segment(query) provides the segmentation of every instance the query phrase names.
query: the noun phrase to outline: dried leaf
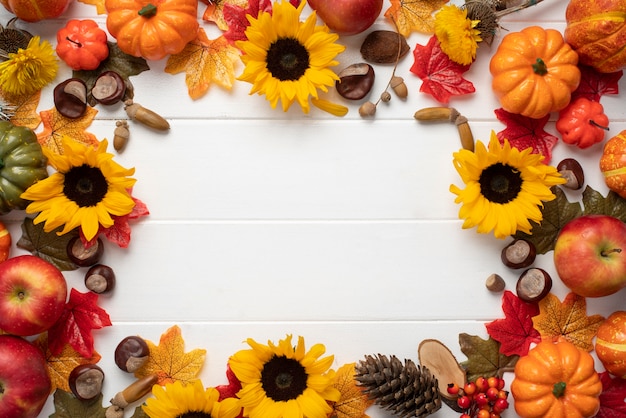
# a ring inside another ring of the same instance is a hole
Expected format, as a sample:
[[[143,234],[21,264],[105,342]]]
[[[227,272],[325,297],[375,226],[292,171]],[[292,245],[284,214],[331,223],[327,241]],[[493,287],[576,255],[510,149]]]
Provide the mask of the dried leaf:
[[[544,155],[543,163],[549,164],[552,157],[552,150],[558,141],[557,137],[546,132],[544,128],[549,119],[549,114],[540,119],[529,118],[525,116],[508,112],[501,108],[495,110],[496,117],[507,126],[505,129],[496,134],[502,145],[506,138],[512,146],[520,150],[532,147],[532,153]]]
[[[80,2],[85,4],[92,5],[96,6],[96,13],[99,15],[106,14],[107,12],[105,5],[105,0],[77,0]]]
[[[572,94],[571,102],[572,102],[579,97],[584,97],[594,101],[599,101],[602,96],[606,94],[619,94],[619,82],[624,72],[621,70],[611,73],[601,73],[589,66],[579,65],[579,68],[581,72],[581,80],[579,86]]]
[[[599,327],[605,318],[600,315],[587,316],[586,309],[586,299],[570,291],[561,304],[561,301],[552,292],[539,302],[540,314],[533,318],[534,327],[539,331],[543,340],[556,340],[560,338],[564,338],[582,350],[593,351],[593,345],[592,341],[596,334]]]
[[[357,386],[354,378],[355,372],[355,363],[350,363],[344,365],[337,370],[334,386],[340,393],[340,399],[332,405],[333,410],[329,416],[340,418],[370,418],[364,413],[367,408],[374,404],[374,400],[369,398],[366,394],[364,394],[361,387]]]
[[[526,239],[534,244],[538,254],[544,254],[554,249],[557,237],[561,229],[566,223],[575,218],[582,215],[583,211],[579,202],[569,202],[561,188],[555,186],[552,189],[556,197],[554,200],[544,203],[541,209],[543,218],[540,225],[531,220],[532,228],[532,233],[529,234],[519,231],[514,235],[514,238]]]
[[[503,373],[513,371],[519,356],[509,356],[505,355],[500,352],[500,343],[491,338],[485,340],[478,336],[472,336],[462,332],[459,336],[460,349],[469,359],[461,364],[467,369],[467,381],[473,381],[478,377],[483,376],[487,377],[494,376],[502,377]]]
[[[521,300],[512,291],[505,291],[502,300],[502,308],[505,315],[505,319],[498,319],[486,324],[487,331],[491,338],[492,338],[500,343],[500,352],[508,356],[515,355],[524,356],[528,353],[531,343],[537,343],[541,341],[540,333],[533,326],[532,317],[539,314],[539,309],[537,303],[529,303]]]
[[[224,10],[226,5],[230,5],[242,8],[246,6],[247,0],[210,0],[203,14],[202,19],[206,21],[214,22],[220,30],[224,31],[228,30],[228,23],[225,18],[224,14]]]
[[[584,208],[583,214],[595,214],[612,216],[626,222],[626,200],[621,197],[613,191],[609,191],[606,197],[603,197],[600,193],[589,186],[586,186],[583,192],[583,196],[582,200]]]
[[[78,234],[75,230],[62,235],[56,235],[62,230],[61,226],[49,232],[44,232],[44,222],[35,225],[32,218],[25,217],[21,226],[22,235],[16,244],[18,247],[28,251],[37,256],[53,264],[58,268],[63,271],[75,270],[79,267],[71,261],[67,254],[67,246],[69,241]]]
[[[206,354],[206,350],[202,349],[195,349],[189,352],[185,353],[184,348],[184,341],[182,337],[180,328],[175,325],[168,329],[161,337],[158,346],[146,339],[149,348],[150,354],[148,361],[139,369],[135,373],[136,378],[140,378],[156,374],[158,377],[158,384],[163,385],[179,380],[183,382],[188,382],[196,378],[205,361]]]
[[[197,38],[186,45],[182,52],[169,57],[164,71],[171,74],[186,72],[186,81],[189,96],[193,99],[198,99],[206,93],[213,82],[228,90],[232,88],[235,79],[234,64],[239,58],[239,51],[233,47],[225,37],[221,36],[214,40],[209,40],[204,30],[200,28]]]
[[[414,31],[429,34],[434,33],[434,17],[433,12],[439,9],[449,1],[447,0],[390,0],[391,6],[385,11],[384,16],[392,20],[396,25],[399,31],[402,35],[407,36]]]
[[[249,0],[247,7],[227,3],[224,5],[223,12],[224,19],[229,29],[222,35],[232,44],[239,40],[247,40],[245,33],[245,31],[250,24],[247,18],[247,14],[253,18],[257,18],[260,11],[271,13],[272,9],[272,4],[271,0]]]
[[[55,411],[49,418],[75,418],[79,417],[100,418],[105,418],[106,409],[102,407],[103,396],[102,394],[90,400],[82,401],[76,398],[72,393],[59,389],[57,389],[53,395]]]
[[[626,418],[626,380],[618,377],[613,377],[606,371],[599,374],[603,389],[599,398],[600,400],[600,409],[595,417],[596,418]]]
[[[49,110],[40,112],[44,128],[43,131],[37,134],[38,141],[42,147],[46,147],[53,152],[63,154],[63,148],[62,144],[63,140],[73,140],[89,146],[97,147],[99,142],[97,138],[86,130],[91,124],[95,116],[98,112],[95,108],[88,106],[84,115],[76,119],[67,118],[60,114],[55,107]]]
[[[10,120],[14,125],[27,127],[34,130],[38,127],[41,122],[41,118],[37,112],[37,107],[38,107],[41,95],[41,90],[38,90],[31,95],[25,96],[20,96],[10,95],[7,93],[0,91],[0,97],[10,105],[15,107],[15,111]]]
[[[435,36],[431,36],[427,45],[424,46],[417,44],[414,51],[414,62],[410,71],[422,79],[422,84],[419,91],[430,94],[438,101],[442,103],[448,103],[451,96],[472,93],[476,90],[472,83],[461,76],[471,67],[468,65],[464,66],[450,60],[450,58],[441,50],[439,42]]]

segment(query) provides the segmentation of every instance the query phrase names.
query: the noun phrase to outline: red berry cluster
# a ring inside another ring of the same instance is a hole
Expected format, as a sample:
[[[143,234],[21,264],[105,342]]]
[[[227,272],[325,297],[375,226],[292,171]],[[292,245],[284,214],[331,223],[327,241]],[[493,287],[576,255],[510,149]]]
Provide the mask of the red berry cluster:
[[[501,378],[493,376],[488,378],[483,377],[479,377],[473,382],[466,383],[462,388],[454,383],[448,384],[447,390],[449,394],[458,396],[457,401],[457,405],[464,412],[459,418],[500,418],[501,414],[509,407],[508,396],[508,391],[504,390],[505,381]]]

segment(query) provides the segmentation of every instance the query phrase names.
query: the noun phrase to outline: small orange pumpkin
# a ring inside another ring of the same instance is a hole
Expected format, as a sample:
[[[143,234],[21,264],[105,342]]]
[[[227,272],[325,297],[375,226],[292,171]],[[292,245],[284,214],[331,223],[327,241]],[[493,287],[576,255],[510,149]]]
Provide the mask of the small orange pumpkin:
[[[594,358],[587,352],[580,349],[564,339],[557,342],[542,341],[529,351],[528,355],[520,358],[515,367],[515,376],[510,386],[516,412],[521,418],[589,418],[595,416],[600,407],[599,396],[602,391],[602,384],[597,373],[594,368]]]
[[[607,141],[604,146],[602,155],[599,164],[608,188],[624,198],[626,198],[626,130],[624,130]]]
[[[67,8],[71,0],[0,0],[0,3],[10,12],[14,14],[19,18],[27,22],[36,22],[41,20],[55,18],[61,15]]]
[[[118,47],[125,53],[150,60],[159,60],[170,54],[176,54],[182,51],[186,44],[196,38],[199,26],[197,18],[198,0],[104,0],[108,15],[106,22],[107,28],[110,34],[117,39]]]
[[[598,357],[608,372],[623,379],[626,378],[626,311],[616,311],[609,316],[598,328],[595,346],[595,350]]]
[[[579,86],[581,75],[578,65],[578,55],[564,40],[560,32],[553,29],[547,29],[537,26],[530,26],[520,31],[507,34],[502,40],[490,63],[490,71],[493,77],[492,89],[499,100],[504,110],[531,118],[539,119],[551,113],[564,109],[570,103],[571,93]]]

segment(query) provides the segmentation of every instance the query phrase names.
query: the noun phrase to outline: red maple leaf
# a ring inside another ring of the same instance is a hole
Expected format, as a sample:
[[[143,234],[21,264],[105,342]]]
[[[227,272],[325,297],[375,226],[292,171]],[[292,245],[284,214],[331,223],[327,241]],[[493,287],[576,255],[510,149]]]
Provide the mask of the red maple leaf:
[[[581,80],[577,89],[573,92],[571,101],[579,97],[584,97],[594,101],[599,101],[602,95],[609,94],[619,94],[619,85],[618,83],[623,74],[622,70],[611,73],[600,73],[592,67],[580,65],[579,68],[581,72]]]
[[[238,398],[237,393],[242,389],[242,384],[232,371],[230,367],[227,364],[226,377],[227,375],[228,384],[215,386],[220,395],[218,400],[221,401],[227,398]],[[243,416],[243,408],[238,417],[239,418]]]
[[[541,337],[538,331],[534,328],[532,318],[540,313],[537,303],[531,303],[523,301],[510,291],[505,291],[502,300],[502,308],[505,315],[505,319],[498,319],[486,324],[487,331],[491,338],[500,342],[500,352],[505,355],[510,356],[515,355],[524,356],[528,353],[531,342],[541,342]]]
[[[228,26],[228,30],[224,32],[223,36],[230,42],[234,44],[237,40],[247,40],[245,33],[245,31],[250,24],[247,18],[249,14],[252,18],[257,18],[260,11],[271,13],[272,11],[272,0],[250,0],[246,8],[229,3],[224,4],[223,11],[224,19]],[[299,6],[300,0],[290,0],[290,2],[295,8]]]
[[[540,154],[544,156],[543,163],[548,164],[552,157],[552,150],[558,141],[557,137],[546,132],[544,128],[550,116],[549,114],[540,119],[535,119],[505,111],[501,108],[495,110],[496,117],[507,126],[505,129],[496,134],[502,145],[507,138],[512,147],[522,150],[532,147],[532,153]]]
[[[603,390],[600,396],[600,409],[595,417],[596,418],[626,418],[626,380],[619,378],[612,378],[609,373],[605,371],[599,374]]]
[[[462,74],[470,68],[470,64],[464,66],[452,61],[441,49],[438,39],[433,35],[426,46],[417,44],[414,51],[414,62],[410,69],[410,71],[422,79],[422,84],[419,91],[430,94],[441,103],[448,103],[451,96],[457,95],[461,95],[475,92],[474,85],[469,81],[463,78]]]
[[[94,351],[94,340],[90,331],[112,325],[108,313],[103,309],[97,305],[98,295],[92,292],[82,293],[72,287],[69,299],[60,318],[48,331],[49,348],[53,355],[57,355],[61,353],[65,345],[68,344],[82,356],[90,359]]]

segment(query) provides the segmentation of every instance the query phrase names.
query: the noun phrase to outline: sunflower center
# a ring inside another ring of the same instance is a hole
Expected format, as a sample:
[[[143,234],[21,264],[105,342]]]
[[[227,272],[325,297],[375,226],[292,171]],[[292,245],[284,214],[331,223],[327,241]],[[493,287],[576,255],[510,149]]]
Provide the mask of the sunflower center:
[[[500,163],[496,163],[484,169],[481,174],[479,180],[482,195],[489,201],[494,203],[505,204],[515,199],[520,192],[523,183],[520,171],[509,165]]]
[[[308,50],[296,38],[281,38],[271,44],[267,52],[266,62],[268,71],[276,78],[281,81],[298,80],[310,66],[309,55]]]
[[[63,191],[64,195],[69,199],[75,202],[78,206],[83,207],[94,206],[101,202],[108,190],[108,184],[105,177],[99,168],[94,167],[85,164],[73,167],[69,171],[65,173],[65,177]]]
[[[211,414],[205,412],[199,411],[190,411],[176,416],[175,418],[211,418]]]
[[[277,402],[295,399],[304,392],[307,387],[307,380],[308,376],[304,367],[296,360],[281,356],[275,356],[265,363],[261,375],[261,380],[262,386],[268,397]]]

